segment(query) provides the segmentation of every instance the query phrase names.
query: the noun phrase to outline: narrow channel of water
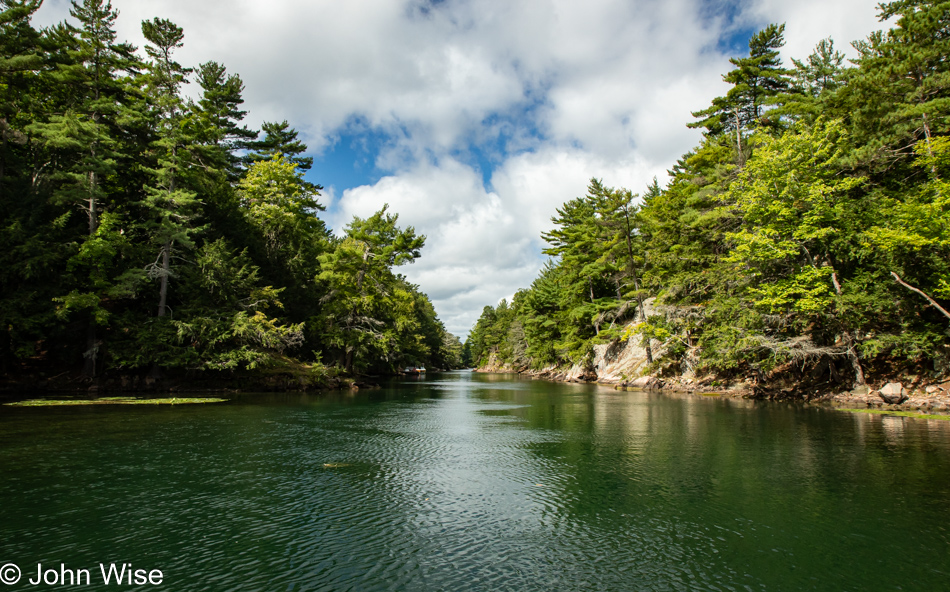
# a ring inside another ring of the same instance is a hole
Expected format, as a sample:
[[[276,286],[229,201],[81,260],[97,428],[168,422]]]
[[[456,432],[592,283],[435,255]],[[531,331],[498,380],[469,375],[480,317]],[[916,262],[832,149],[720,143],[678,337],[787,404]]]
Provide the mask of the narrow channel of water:
[[[875,416],[778,404],[617,391],[604,387],[547,383],[508,376],[465,373],[438,374],[352,395],[243,395],[220,405],[30,408],[0,407],[0,564],[15,563],[23,570],[21,583],[0,590],[115,590],[101,584],[98,563],[130,563],[134,569],[161,569],[164,583],[122,589],[187,591],[427,590],[776,590],[946,590],[950,581],[950,422]],[[37,566],[91,569],[92,586],[30,586]]]

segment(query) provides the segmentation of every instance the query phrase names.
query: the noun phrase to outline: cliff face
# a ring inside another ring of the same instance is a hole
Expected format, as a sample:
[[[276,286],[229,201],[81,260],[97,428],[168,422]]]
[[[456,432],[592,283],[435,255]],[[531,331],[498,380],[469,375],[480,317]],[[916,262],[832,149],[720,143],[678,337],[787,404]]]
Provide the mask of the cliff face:
[[[647,375],[648,365],[647,349],[641,344],[642,338],[638,335],[632,335],[628,340],[594,346],[592,358],[589,365],[551,366],[538,370],[533,370],[499,362],[494,354],[490,356],[487,364],[477,370],[484,372],[516,372],[547,379],[571,382],[593,382],[616,385],[637,386],[643,388],[661,388],[664,383],[654,377]],[[646,317],[657,314],[650,299],[644,303],[644,312]],[[663,346],[654,341],[652,345],[654,359],[658,359],[664,352]],[[643,320],[639,316],[625,325],[625,329],[630,329]]]

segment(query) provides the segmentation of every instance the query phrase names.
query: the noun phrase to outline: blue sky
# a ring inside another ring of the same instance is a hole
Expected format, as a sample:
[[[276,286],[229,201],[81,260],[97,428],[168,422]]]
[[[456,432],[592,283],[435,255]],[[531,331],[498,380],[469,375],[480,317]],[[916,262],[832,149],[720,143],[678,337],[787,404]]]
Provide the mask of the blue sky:
[[[485,305],[494,303],[529,285],[544,262],[540,237],[559,204],[584,193],[590,177],[640,192],[656,176],[663,182],[666,170],[701,138],[698,131],[685,128],[694,112],[728,89],[720,77],[729,70],[729,57],[745,54],[750,34],[771,22],[787,23],[784,56],[805,58],[819,40],[831,36],[841,50],[879,27],[872,0],[584,0],[362,0],[353,3],[334,0],[112,0],[119,13],[118,37],[141,46],[140,21],[157,16],[170,19],[184,28],[185,42],[177,61],[192,66],[213,59],[243,77],[248,125],[287,120],[300,132],[316,161],[307,178],[324,186],[325,218],[338,231],[355,215],[368,216],[387,203],[403,223],[428,236],[422,259],[399,270],[428,294],[449,330],[464,338]],[[37,25],[51,24],[68,17],[68,0],[46,0],[36,17]]]

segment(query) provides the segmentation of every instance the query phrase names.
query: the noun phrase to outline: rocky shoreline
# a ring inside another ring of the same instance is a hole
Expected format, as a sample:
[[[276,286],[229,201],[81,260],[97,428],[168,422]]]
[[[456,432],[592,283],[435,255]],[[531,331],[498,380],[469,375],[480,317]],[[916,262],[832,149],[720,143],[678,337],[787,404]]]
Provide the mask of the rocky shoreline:
[[[761,383],[748,379],[743,380],[725,379],[714,376],[695,376],[690,373],[671,376],[659,376],[643,374],[647,367],[646,351],[631,341],[627,343],[596,346],[592,364],[585,367],[575,365],[568,368],[553,366],[537,370],[497,363],[493,357],[486,366],[476,369],[477,372],[508,372],[550,381],[599,384],[623,390],[674,392],[706,396],[715,395],[737,398],[783,401],[794,401],[852,409],[888,410],[929,414],[950,414],[950,379],[929,380],[916,376],[892,376],[882,380],[870,380],[868,384],[851,390],[842,389],[842,385],[826,383],[810,386],[785,380]]]

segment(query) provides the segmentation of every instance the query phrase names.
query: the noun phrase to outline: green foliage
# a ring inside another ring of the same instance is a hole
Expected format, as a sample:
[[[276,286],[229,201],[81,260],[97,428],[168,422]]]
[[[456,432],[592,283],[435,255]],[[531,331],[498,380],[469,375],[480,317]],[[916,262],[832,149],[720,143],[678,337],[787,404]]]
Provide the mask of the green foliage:
[[[810,129],[790,131],[774,139],[763,135],[755,138],[756,152],[730,188],[729,197],[743,220],[742,228],[725,236],[733,248],[724,261],[736,264],[736,271],[751,278],[748,290],[753,305],[773,314],[797,313],[810,321],[833,305],[836,263],[846,259],[855,252],[855,240],[865,222],[860,204],[855,203],[854,190],[865,182],[863,178],[841,176],[836,165],[840,161],[846,140],[840,123],[835,122],[828,124],[820,123]]]
[[[904,366],[944,376],[950,368],[950,121],[950,77],[946,58],[950,36],[950,3],[908,0],[880,5],[881,19],[893,19],[894,27],[855,44],[861,55],[849,69],[829,38],[790,72],[781,67],[782,26],[771,25],[751,38],[749,57],[732,59],[735,69],[723,77],[733,88],[695,115],[706,132],[702,143],[675,163],[666,187],[651,184],[641,198],[624,189],[614,190],[593,179],[586,196],[570,200],[557,210],[554,229],[544,234],[551,260],[528,290],[519,291],[513,302],[486,308],[467,339],[474,364],[495,360],[525,367],[586,363],[594,344],[634,340],[663,353],[650,369],[672,368],[699,373],[746,374],[759,379],[772,370],[794,366],[839,382],[863,382],[865,372]],[[655,312],[636,314],[646,298]]]
[[[751,37],[749,44],[749,56],[745,58],[731,58],[730,62],[737,67],[723,76],[723,80],[733,85],[724,97],[714,98],[710,107],[692,114],[701,120],[688,125],[694,128],[704,128],[709,135],[729,134],[738,139],[737,148],[741,156],[741,140],[744,131],[776,123],[764,116],[765,108],[773,98],[785,92],[789,86],[789,72],[782,67],[778,51],[784,44],[784,25],[772,24]]]
[[[321,269],[317,279],[327,289],[320,321],[328,346],[342,366],[349,370],[377,359],[393,368],[410,358],[424,358],[428,351],[416,329],[427,311],[418,308],[430,303],[417,301],[414,295],[416,288],[391,271],[393,267],[414,261],[419,256],[426,237],[416,235],[413,228],[400,229],[397,225],[398,215],[389,214],[386,206],[367,219],[355,218],[345,229],[345,237],[335,242],[332,249],[319,257]],[[414,337],[407,341],[407,334]]]
[[[367,220],[354,219],[344,239],[334,239],[320,217],[319,187],[303,179],[313,160],[289,123],[264,123],[264,139],[243,124],[243,81],[215,60],[193,69],[175,61],[186,40],[183,29],[163,18],[142,22],[145,62],[129,44],[116,42],[117,13],[107,0],[73,0],[70,21],[37,32],[29,22],[40,2],[11,0],[0,2],[0,201],[4,215],[0,230],[0,372],[80,372],[91,378],[109,372],[286,372],[308,383],[320,383],[341,370],[323,365],[329,359],[348,369],[391,370],[404,362],[448,369],[460,365],[464,349],[458,339],[446,332],[428,298],[392,270],[419,257],[425,238],[396,225],[397,217],[383,210]],[[196,100],[186,100],[181,91],[193,73],[201,91]]]

